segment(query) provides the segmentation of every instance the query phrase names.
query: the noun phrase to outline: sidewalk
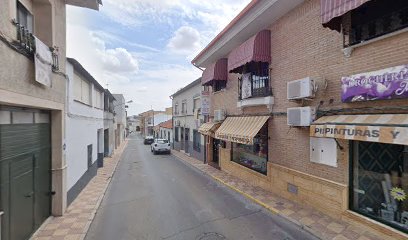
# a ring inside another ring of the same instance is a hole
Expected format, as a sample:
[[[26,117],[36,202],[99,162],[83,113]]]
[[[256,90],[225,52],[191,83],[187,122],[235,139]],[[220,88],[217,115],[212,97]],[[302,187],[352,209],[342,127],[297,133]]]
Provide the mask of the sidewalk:
[[[68,208],[65,214],[61,217],[52,217],[48,219],[34,235],[31,239],[34,240],[83,240],[86,234],[101,202],[123,152],[127,144],[127,140],[116,150],[114,155],[110,158],[104,158],[104,167],[98,169],[97,175],[92,179]]]
[[[242,180],[227,173],[205,164],[198,160],[177,151],[172,150],[172,154],[187,163],[195,167],[216,180],[243,195],[253,201],[269,210],[273,213],[281,216],[308,231],[321,239],[328,240],[373,240],[396,239],[385,235],[373,229],[355,222],[334,219],[318,211],[306,206],[301,205],[286,199],[282,198],[275,194],[256,186],[251,185]]]

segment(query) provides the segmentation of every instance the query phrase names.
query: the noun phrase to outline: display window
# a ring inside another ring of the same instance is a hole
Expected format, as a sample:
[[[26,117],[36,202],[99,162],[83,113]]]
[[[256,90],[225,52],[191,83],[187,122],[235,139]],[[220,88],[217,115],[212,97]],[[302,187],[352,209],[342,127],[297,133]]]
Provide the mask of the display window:
[[[248,145],[237,143],[232,143],[232,161],[258,172],[267,175],[268,146],[268,133],[267,124],[265,124],[255,137],[253,145]]]
[[[400,145],[369,142],[354,141],[352,145],[351,152],[352,156],[350,180],[350,208],[359,213],[407,233],[408,233],[408,199],[407,195],[408,191],[408,146]]]

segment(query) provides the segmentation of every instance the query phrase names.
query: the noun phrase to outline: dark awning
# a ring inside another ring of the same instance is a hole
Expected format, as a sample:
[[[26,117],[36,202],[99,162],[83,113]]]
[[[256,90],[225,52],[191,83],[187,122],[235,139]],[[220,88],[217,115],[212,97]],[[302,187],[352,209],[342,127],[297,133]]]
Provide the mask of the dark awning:
[[[323,26],[329,28],[333,30],[341,31],[341,16],[350,11],[359,7],[370,0],[321,0],[321,18]]]
[[[228,61],[226,58],[222,58],[212,64],[204,70],[202,77],[202,85],[211,85],[213,81],[226,81],[228,78],[228,74],[227,67]]]
[[[236,73],[242,73],[242,69],[245,64],[252,62],[265,62],[270,63],[271,59],[271,34],[269,30],[264,30],[257,33],[257,34],[246,41],[238,47],[231,51],[228,57],[228,71]]]

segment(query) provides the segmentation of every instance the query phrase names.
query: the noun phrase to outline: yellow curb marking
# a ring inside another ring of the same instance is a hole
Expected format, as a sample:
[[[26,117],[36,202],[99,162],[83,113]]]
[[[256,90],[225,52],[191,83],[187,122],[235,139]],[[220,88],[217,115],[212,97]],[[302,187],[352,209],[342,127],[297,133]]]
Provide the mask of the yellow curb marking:
[[[275,208],[274,208],[259,200],[246,193],[235,187],[229,184],[217,177],[210,175],[210,176],[216,180],[232,189],[237,192],[243,195],[253,201],[265,208],[267,209],[274,214],[280,214],[280,211]]]

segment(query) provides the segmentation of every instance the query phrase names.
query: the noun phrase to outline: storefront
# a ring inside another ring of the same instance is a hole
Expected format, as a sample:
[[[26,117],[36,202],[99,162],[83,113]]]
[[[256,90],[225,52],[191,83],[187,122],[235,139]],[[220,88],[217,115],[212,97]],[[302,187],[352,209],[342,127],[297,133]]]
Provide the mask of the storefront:
[[[219,143],[214,139],[215,133],[215,131],[220,127],[221,123],[222,122],[209,122],[201,125],[198,131],[200,133],[204,136],[205,141],[206,153],[207,154],[206,159],[208,164],[213,165],[213,166],[218,168],[219,167],[218,162],[219,157],[218,148]]]
[[[245,117],[228,117],[215,133],[215,138],[228,142],[231,142],[231,160],[254,171],[267,175],[268,147],[268,131],[267,122],[270,116],[247,116]]]
[[[313,137],[319,137],[349,140],[349,164],[350,168],[349,181],[349,209],[372,219],[408,233],[408,199],[407,199],[408,187],[408,114],[383,114],[381,115],[344,115],[328,116],[320,118],[312,124],[310,135]]]

